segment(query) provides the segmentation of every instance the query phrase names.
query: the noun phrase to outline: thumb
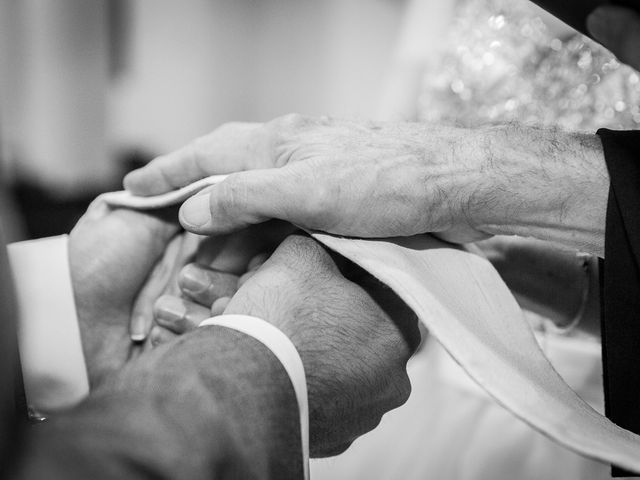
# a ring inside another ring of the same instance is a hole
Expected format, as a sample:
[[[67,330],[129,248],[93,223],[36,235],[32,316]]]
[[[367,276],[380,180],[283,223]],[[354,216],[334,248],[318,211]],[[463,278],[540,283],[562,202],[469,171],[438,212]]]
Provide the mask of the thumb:
[[[591,13],[587,19],[587,27],[592,36],[610,50],[623,62],[637,69],[640,69],[640,15],[634,11],[627,8],[615,6],[604,6],[596,9]]]
[[[309,182],[297,175],[293,175],[289,166],[275,169],[251,170],[230,175],[222,182],[187,200],[180,209],[180,221],[186,230],[199,234],[212,235],[226,233],[233,231],[274,218],[288,221],[303,227],[309,227],[313,222],[316,210]]]

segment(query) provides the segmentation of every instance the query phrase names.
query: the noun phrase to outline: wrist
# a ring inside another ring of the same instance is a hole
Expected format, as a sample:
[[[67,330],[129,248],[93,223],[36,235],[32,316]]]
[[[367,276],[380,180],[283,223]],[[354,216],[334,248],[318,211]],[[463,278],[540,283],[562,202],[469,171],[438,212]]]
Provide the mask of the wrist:
[[[484,174],[475,193],[474,209],[471,215],[478,230],[491,235],[517,235],[551,241],[579,250],[602,255],[604,248],[604,228],[609,182],[608,174],[600,141],[596,135],[569,133],[556,130],[507,125],[478,129],[471,136],[481,157],[480,161]]]

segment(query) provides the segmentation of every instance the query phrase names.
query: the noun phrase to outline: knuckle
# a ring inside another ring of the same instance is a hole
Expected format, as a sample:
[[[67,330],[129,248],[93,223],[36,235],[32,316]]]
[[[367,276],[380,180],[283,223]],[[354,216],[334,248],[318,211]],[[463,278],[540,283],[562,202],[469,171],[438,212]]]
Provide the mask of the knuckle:
[[[330,121],[325,117],[317,118],[294,113],[279,117],[265,124],[265,130],[267,135],[270,140],[271,147],[276,159],[275,166],[282,166],[295,160],[306,159],[315,149],[314,145],[319,140],[315,134],[318,127],[326,126]]]
[[[332,226],[333,218],[337,208],[336,202],[339,197],[339,188],[322,182],[317,182],[308,194],[301,197],[302,201],[301,206],[307,221],[307,225],[313,228],[326,229]]]
[[[282,248],[286,249],[299,250],[310,249],[314,248],[316,243],[314,240],[307,236],[302,234],[292,234],[287,237],[282,244]]]
[[[152,170],[150,168],[150,173],[155,176],[161,184],[166,186],[170,188],[175,188],[175,182],[172,173],[166,168],[160,164],[156,164]]]
[[[163,341],[163,335],[162,328],[158,326],[154,326],[151,331],[149,335],[149,339],[151,343],[152,346],[156,346],[161,344]]]
[[[307,126],[312,123],[312,118],[308,116],[303,115],[296,113],[290,113],[276,118],[269,123],[271,127],[280,130],[296,130]]]
[[[309,236],[298,234],[294,234],[286,238],[274,255],[287,266],[295,270],[302,271],[313,271],[314,274],[318,274],[324,269],[329,267],[332,261],[330,257],[321,245]]]
[[[249,129],[255,128],[258,124],[247,122],[242,122],[235,121],[229,122],[223,124],[216,129],[210,134],[203,137],[201,137],[205,143],[214,137],[223,136],[234,136]]]
[[[185,158],[195,166],[201,166],[202,162],[208,159],[210,147],[210,135],[197,138],[188,144],[185,148]]]
[[[391,409],[396,408],[406,403],[410,396],[411,392],[411,384],[408,376],[404,369],[401,375],[395,375],[393,383],[394,391],[391,400]]]

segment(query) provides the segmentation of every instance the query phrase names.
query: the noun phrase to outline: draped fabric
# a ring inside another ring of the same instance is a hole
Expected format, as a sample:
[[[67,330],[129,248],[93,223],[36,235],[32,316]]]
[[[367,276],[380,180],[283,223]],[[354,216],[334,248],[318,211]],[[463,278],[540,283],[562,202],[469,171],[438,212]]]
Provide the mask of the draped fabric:
[[[618,426],[593,409],[572,390],[553,368],[540,348],[517,303],[497,272],[487,260],[426,235],[405,238],[356,240],[311,231],[313,238],[359,265],[394,290],[417,315],[431,333],[470,377],[500,404],[532,427],[559,443],[587,457],[614,464],[629,470],[640,472],[640,436]],[[138,208],[160,208],[162,204],[144,205],[120,193],[103,195],[103,201]],[[194,193],[193,188],[186,187],[182,196],[179,191],[165,197],[164,206],[177,203]],[[201,181],[201,187],[221,181],[220,177],[211,177],[211,182]]]
[[[423,346],[410,361],[407,369],[412,385],[411,396],[405,405],[386,414],[377,428],[357,440],[344,454],[328,459],[318,459],[311,462],[311,479],[316,480],[424,480],[428,479],[469,480],[604,480],[610,479],[610,468],[608,464],[585,458],[559,445],[517,419],[485,393],[451,358],[433,337],[427,335]],[[599,341],[578,336],[561,336],[537,330],[536,336],[545,354],[562,377],[578,394],[598,411],[603,412],[602,376]]]
[[[611,182],[607,209],[605,251],[602,290],[602,337],[605,402],[605,413],[615,424],[640,434],[640,138],[640,131],[616,131],[601,129],[598,133],[602,141]],[[613,476],[628,476],[629,472],[614,468]]]
[[[456,249],[429,236],[379,240],[348,239],[314,232],[314,238],[367,270],[394,290],[415,312],[430,332],[466,372],[499,403],[534,428],[559,443],[585,456],[640,472],[640,437],[616,425],[593,409],[576,394],[555,371],[539,347],[532,331],[515,300],[491,264],[481,257]]]

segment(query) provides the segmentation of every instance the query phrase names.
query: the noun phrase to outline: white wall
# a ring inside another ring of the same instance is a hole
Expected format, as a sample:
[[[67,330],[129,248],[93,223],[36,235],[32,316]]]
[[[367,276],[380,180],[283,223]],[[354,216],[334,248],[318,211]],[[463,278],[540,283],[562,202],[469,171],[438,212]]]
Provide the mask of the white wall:
[[[114,152],[137,146],[156,153],[171,150],[229,120],[263,121],[288,112],[368,117],[374,113],[400,21],[404,0],[128,0],[129,14],[125,70],[116,79],[109,79],[108,66],[107,0],[0,0],[0,102],[2,145],[25,173],[63,193],[73,194],[98,182],[114,173]]]
[[[400,19],[403,2],[389,0],[183,0],[134,0],[131,70],[119,82],[112,96],[111,130],[117,143],[127,145],[142,144],[159,151],[170,150],[226,121],[233,120],[265,120],[287,112],[344,116],[368,116],[374,111]]]
[[[0,56],[0,103],[2,110],[3,148],[18,164],[23,173],[56,186],[61,193],[81,190],[109,175],[112,169],[107,159],[106,128],[106,94],[108,85],[106,12],[105,3],[100,0],[0,0],[1,35]]]

